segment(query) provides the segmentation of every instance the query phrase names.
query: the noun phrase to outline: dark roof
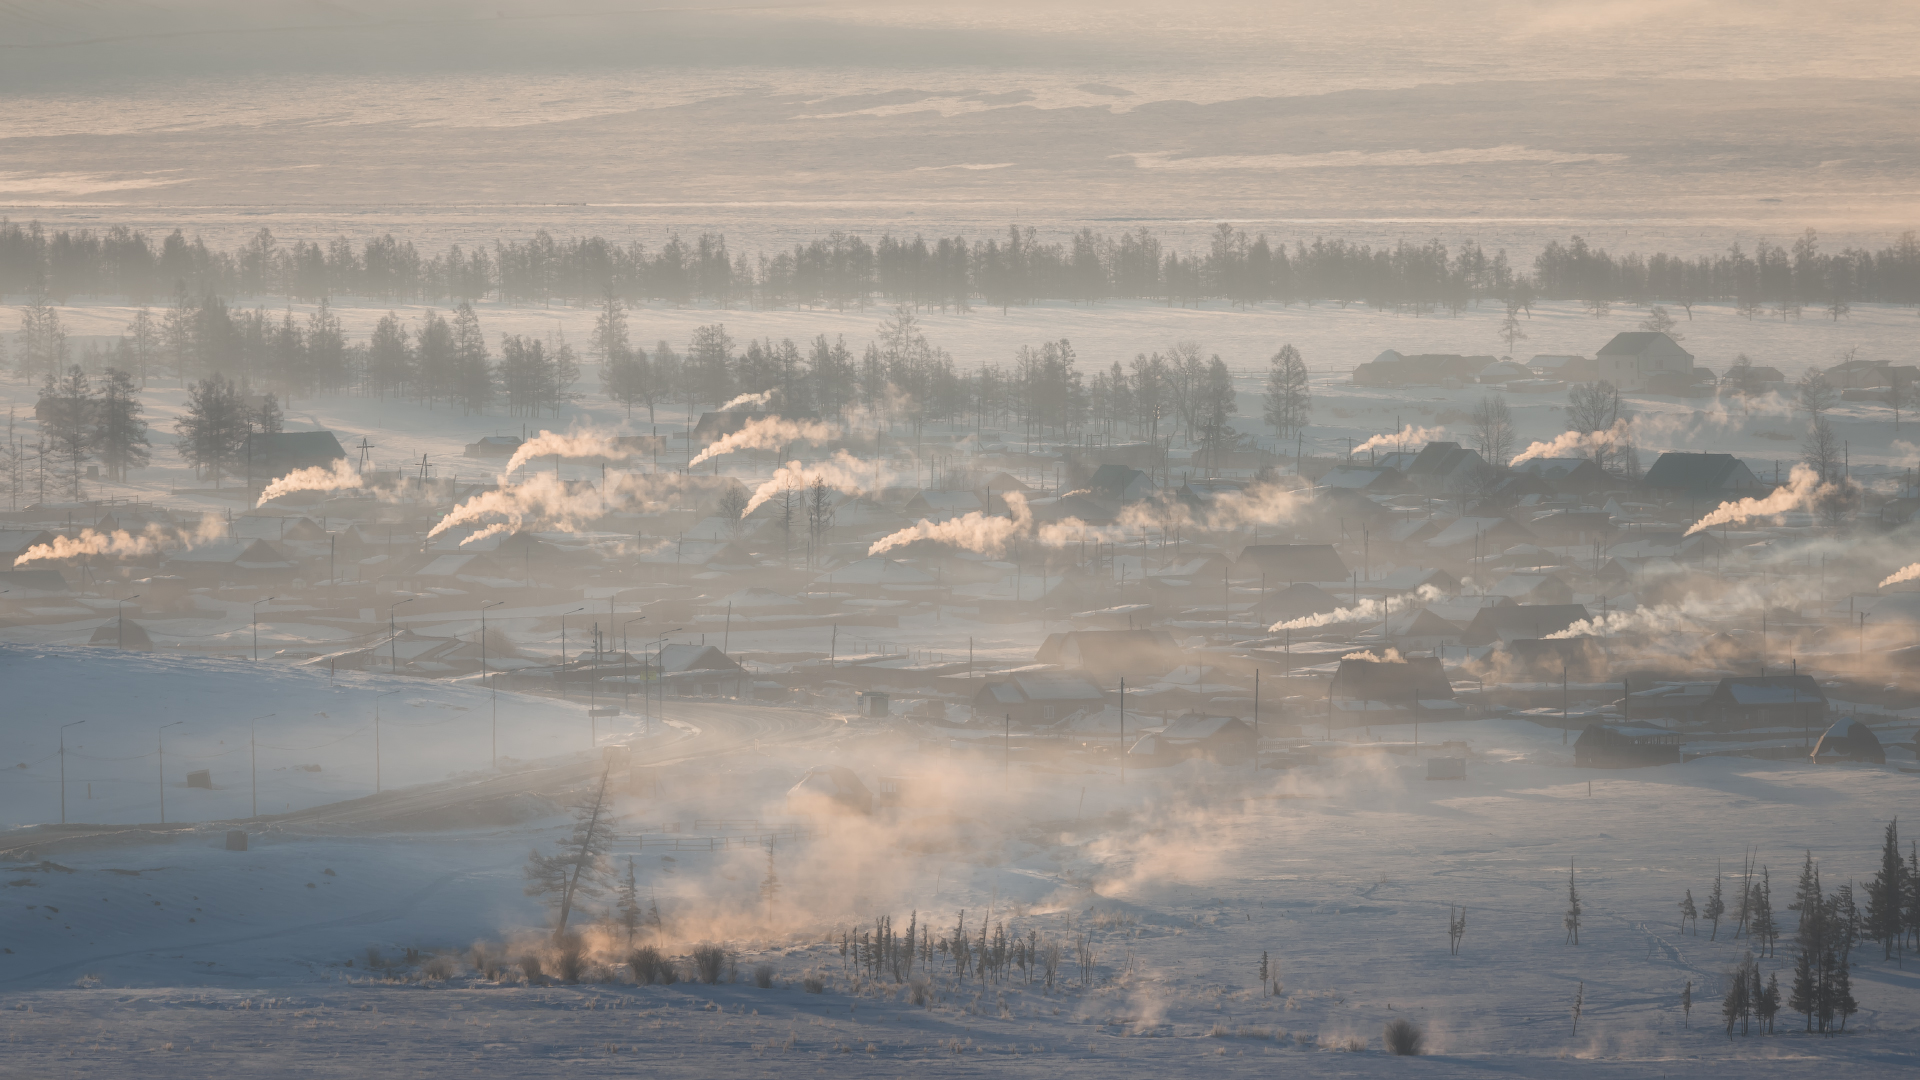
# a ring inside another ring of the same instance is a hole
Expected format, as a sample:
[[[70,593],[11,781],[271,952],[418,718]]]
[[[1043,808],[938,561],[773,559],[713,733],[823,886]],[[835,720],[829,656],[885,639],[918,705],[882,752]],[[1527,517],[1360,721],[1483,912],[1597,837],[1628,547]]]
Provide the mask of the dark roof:
[[[1254,544],[1243,549],[1235,563],[1235,570],[1243,576],[1263,573],[1271,583],[1290,582],[1346,581],[1350,572],[1332,545]]]
[[[71,591],[63,576],[57,570],[42,568],[36,569],[0,570],[0,587],[14,593],[14,600],[28,592],[55,594],[65,594]]]
[[[1734,677],[1723,678],[1706,700],[1707,705],[1742,707],[1781,705],[1824,705],[1827,699],[1814,676],[1799,674]]]
[[[269,467],[284,461],[311,461],[322,465],[348,456],[332,431],[305,431],[300,432],[256,433],[248,437],[257,463],[261,460],[267,461]]]
[[[1598,355],[1639,355],[1663,341],[1678,346],[1667,334],[1660,332],[1637,331],[1617,333],[1613,339],[1600,349]]]
[[[1591,618],[1587,608],[1579,604],[1516,604],[1507,606],[1483,608],[1476,612],[1466,632],[1466,643],[1473,645],[1486,644],[1496,640],[1516,638],[1542,638],[1565,630],[1573,624]]]
[[[1403,662],[1379,662],[1360,659],[1341,659],[1329,692],[1333,697],[1382,702],[1390,704],[1410,704],[1416,700],[1452,700],[1455,695],[1438,657],[1408,659]]]
[[[1087,483],[1088,489],[1098,496],[1115,499],[1123,498],[1126,488],[1145,474],[1140,470],[1123,465],[1111,463],[1099,465]]]
[[[1434,441],[1427,444],[1416,456],[1406,470],[1407,476],[1431,475],[1443,472],[1448,462],[1453,459],[1462,449],[1459,443],[1448,441]]]
[[[1165,630],[1136,629],[1132,630],[1084,630],[1049,634],[1034,656],[1035,662],[1126,674],[1162,674],[1180,664],[1180,651],[1171,634]]]
[[[1659,457],[1640,482],[1642,489],[1708,496],[1764,486],[1746,465],[1733,455],[1679,452],[1666,452]]]
[[[1253,609],[1259,617],[1282,621],[1335,611],[1342,606],[1337,599],[1317,586],[1306,582],[1297,582],[1277,590],[1271,590]]]

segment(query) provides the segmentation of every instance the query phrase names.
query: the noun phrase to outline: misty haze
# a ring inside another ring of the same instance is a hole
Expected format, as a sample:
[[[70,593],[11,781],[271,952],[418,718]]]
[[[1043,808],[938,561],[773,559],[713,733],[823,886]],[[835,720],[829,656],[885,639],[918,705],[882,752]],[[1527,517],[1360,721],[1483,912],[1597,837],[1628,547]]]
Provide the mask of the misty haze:
[[[25,0],[0,6],[0,1025],[8,1073],[29,1076],[805,1075],[1894,1077],[1920,1064],[1920,684],[1920,9],[1883,0],[1054,3],[597,4],[522,0]]]

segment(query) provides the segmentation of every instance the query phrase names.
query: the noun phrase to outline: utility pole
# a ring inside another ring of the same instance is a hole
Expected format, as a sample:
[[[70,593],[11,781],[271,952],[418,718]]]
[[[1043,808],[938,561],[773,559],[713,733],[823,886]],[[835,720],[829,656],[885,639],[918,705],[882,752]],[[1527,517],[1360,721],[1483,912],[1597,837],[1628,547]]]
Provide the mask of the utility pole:
[[[1254,732],[1253,763],[1253,770],[1257,773],[1260,768],[1259,756],[1260,738],[1260,671],[1256,668],[1255,673],[1253,707]]]
[[[257,751],[256,730],[257,720],[274,717],[278,713],[273,713],[250,719],[249,747],[251,786],[251,817],[255,818],[259,817],[257,806]]]
[[[1005,713],[1003,725],[1003,794],[1010,792],[1010,711]]]
[[[390,606],[390,671],[397,674],[397,621],[395,617],[395,610],[399,606],[417,599],[419,597],[409,597]]]
[[[1119,772],[1120,782],[1124,787],[1125,777],[1125,757],[1127,750],[1125,742],[1125,682],[1122,676],[1119,685]]]
[[[59,731],[60,737],[59,759],[60,777],[60,820],[63,825],[67,823],[66,810],[64,756],[64,731],[68,727],[84,724],[86,720],[79,720],[62,724]]]
[[[497,770],[497,731],[498,721],[497,698],[497,685],[491,677],[488,665],[486,612],[491,606],[497,606],[507,602],[503,600],[482,604],[479,609],[482,623],[481,642],[483,680],[490,688],[492,712],[490,750],[492,767]]]
[[[258,611],[260,604],[273,601],[277,597],[270,597],[252,603],[252,643],[253,661],[257,663],[259,658],[258,641]]]
[[[117,647],[124,652],[124,604],[131,600],[139,598],[141,594],[134,594],[118,601],[117,634]],[[256,630],[255,656],[257,661],[257,628]]]

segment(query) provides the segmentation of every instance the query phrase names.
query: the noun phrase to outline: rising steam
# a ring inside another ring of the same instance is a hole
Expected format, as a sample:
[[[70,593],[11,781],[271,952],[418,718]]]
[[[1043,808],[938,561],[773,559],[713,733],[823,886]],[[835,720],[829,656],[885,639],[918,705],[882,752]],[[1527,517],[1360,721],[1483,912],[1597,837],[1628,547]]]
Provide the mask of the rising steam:
[[[740,409],[747,409],[763,407],[771,401],[776,392],[777,388],[755,393],[748,393],[739,395],[720,405],[716,411],[721,412],[728,412]]]
[[[1423,444],[1442,437],[1445,433],[1445,427],[1419,427],[1408,424],[1400,432],[1392,434],[1378,434],[1353,447],[1351,453],[1355,454],[1379,447],[1392,447],[1410,444]]]
[[[1345,622],[1367,622],[1381,619],[1392,613],[1396,598],[1402,601],[1400,607],[1403,611],[1416,604],[1428,603],[1443,597],[1444,593],[1434,585],[1423,585],[1414,593],[1404,597],[1368,598],[1353,606],[1273,624],[1268,633],[1287,630],[1312,629]]]
[[[997,558],[1005,552],[1007,542],[1031,528],[1033,516],[1025,498],[1017,492],[1008,491],[1005,496],[1011,518],[975,511],[943,523],[933,523],[925,518],[874,543],[867,554],[871,556],[924,539],[939,541],[970,551]]]
[[[83,529],[77,537],[56,537],[53,543],[34,545],[17,557],[13,564],[16,569],[41,561],[54,561],[91,556],[138,557],[157,553],[170,545],[188,548],[226,538],[225,528],[218,518],[207,517],[191,530],[150,525],[137,534],[122,530],[103,532],[90,528]]]
[[[804,490],[812,486],[816,480],[835,490],[856,494],[879,490],[897,474],[883,462],[869,462],[856,457],[844,450],[839,450],[826,460],[809,464],[794,460],[787,462],[755,490],[742,514],[743,519],[786,487]]]
[[[290,493],[305,491],[332,491],[362,488],[365,480],[348,459],[339,458],[329,467],[316,466],[295,470],[268,485],[263,491],[256,506],[262,506],[271,500]]]
[[[718,456],[740,450],[778,449],[796,441],[823,443],[839,436],[840,430],[834,425],[817,421],[793,421],[775,415],[749,421],[740,430],[727,435],[711,444],[688,463],[690,468]]]
[[[1890,585],[1903,583],[1920,577],[1920,562],[1909,565],[1889,576],[1879,583],[1879,587],[1883,588]]]
[[[1510,463],[1515,466],[1534,459],[1574,456],[1587,456],[1599,451],[1621,449],[1631,442],[1631,424],[1624,418],[1615,421],[1612,427],[1605,430],[1588,432],[1568,431],[1547,442],[1535,442],[1515,456]]]
[[[544,430],[518,448],[503,470],[502,475],[509,475],[530,460],[541,457],[583,458],[600,457],[618,458],[627,456],[627,452],[618,446],[612,437],[592,432],[569,434],[559,434]]]
[[[1742,524],[1755,518],[1772,517],[1809,507],[1822,495],[1838,489],[1830,483],[1823,483],[1815,470],[1804,463],[1796,463],[1790,472],[1788,484],[1761,498],[1750,497],[1724,503],[1690,527],[1685,535],[1691,535],[1720,524]]]
[[[565,532],[579,532],[612,509],[605,492],[585,489],[570,492],[563,481],[552,474],[541,473],[520,484],[480,493],[449,512],[428,534],[429,540],[453,528],[470,525],[485,525],[480,531],[462,540],[463,546],[491,536],[518,531],[529,519]]]

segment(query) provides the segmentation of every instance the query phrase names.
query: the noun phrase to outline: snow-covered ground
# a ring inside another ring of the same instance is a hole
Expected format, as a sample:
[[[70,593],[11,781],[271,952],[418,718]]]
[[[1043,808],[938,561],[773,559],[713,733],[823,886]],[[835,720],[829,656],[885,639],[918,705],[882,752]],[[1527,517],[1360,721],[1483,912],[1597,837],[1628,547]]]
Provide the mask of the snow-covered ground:
[[[329,818],[324,810],[251,825],[251,850],[225,851],[225,826],[15,849],[0,889],[0,1003],[11,1068],[40,1075],[113,1075],[136,1055],[149,1075],[409,1073],[448,1060],[489,1068],[761,1075],[803,1066],[889,1076],[916,1067],[1143,1076],[1177,1067],[1358,1076],[1413,1066],[1435,1075],[1808,1075],[1838,1067],[1864,1076],[1903,1075],[1920,1063],[1920,977],[1861,947],[1853,979],[1862,1008],[1843,1037],[1808,1037],[1784,1014],[1777,1037],[1726,1037],[1716,1018],[1723,975],[1754,943],[1676,929],[1677,902],[1758,845],[1780,921],[1804,852],[1812,851],[1830,887],[1871,873],[1884,820],[1910,807],[1913,780],[1894,767],[1830,767],[1724,758],[1629,772],[1575,770],[1558,734],[1515,719],[1423,726],[1417,754],[1410,729],[1372,728],[1380,742],[1316,743],[1320,763],[1278,772],[1196,764],[1127,774],[1076,765],[1005,768],[997,756],[930,757],[885,725],[775,728],[727,753],[686,755],[687,732],[635,746],[636,762],[664,761],[651,794],[620,794],[616,863],[660,909],[668,954],[714,939],[736,952],[739,982],[637,987],[618,967],[622,932],[599,927],[589,936],[612,966],[579,985],[527,986],[517,975],[491,980],[471,966],[476,942],[509,960],[541,948],[542,910],[520,890],[527,850],[565,835],[563,805],[583,789],[518,761],[529,795],[520,818],[394,827],[433,799],[457,808],[485,767],[477,692],[408,682],[406,732],[392,749],[395,783],[433,782]],[[154,724],[204,709],[205,723],[177,728],[168,761],[244,740],[244,717],[220,710],[222,697],[311,714],[317,704],[360,725],[378,678],[346,685],[243,665],[90,651],[8,652],[55,677],[27,681],[33,744],[25,781],[46,800],[45,728],[71,707],[89,709],[89,753],[139,755]],[[951,932],[962,911],[971,935],[983,919],[1068,944],[1057,988],[956,980],[942,956],[930,963],[932,1005],[913,1004],[908,984],[854,978],[838,944],[885,915]],[[782,795],[810,764],[906,777],[907,805],[864,817],[815,819],[811,836],[764,838],[793,823]],[[518,756],[592,768],[585,752],[561,746],[579,713],[515,699]],[[169,810],[245,814],[243,779],[217,763],[216,792],[169,787]],[[1380,1026],[1404,1015],[1427,1030],[1431,1057],[1413,1064],[1386,1061]],[[1467,755],[1466,782],[1428,782],[1422,755]],[[1570,865],[1586,911],[1577,947],[1562,930]],[[1469,910],[1461,954],[1448,955],[1445,924],[1452,904]],[[727,716],[676,703],[669,715],[689,727],[727,725]],[[456,957],[445,978],[422,980],[419,965],[441,951]],[[160,689],[116,702],[88,687],[143,685]],[[271,782],[280,811],[295,788],[276,757]],[[693,837],[747,837],[726,851],[689,850]],[[395,962],[415,948],[423,959],[368,971],[368,948]],[[1279,996],[1260,991],[1262,953],[1278,973]],[[1083,933],[1094,958],[1083,984],[1073,945]],[[781,884],[769,910],[762,888],[770,862]],[[318,742],[327,721],[306,719],[298,735]],[[772,988],[753,987],[751,971],[772,964]],[[1696,1006],[1689,1027],[1679,999],[1690,980]],[[336,746],[314,784],[351,756]],[[825,976],[824,994],[799,986],[809,973]],[[1785,947],[1762,970],[1789,970]]]

